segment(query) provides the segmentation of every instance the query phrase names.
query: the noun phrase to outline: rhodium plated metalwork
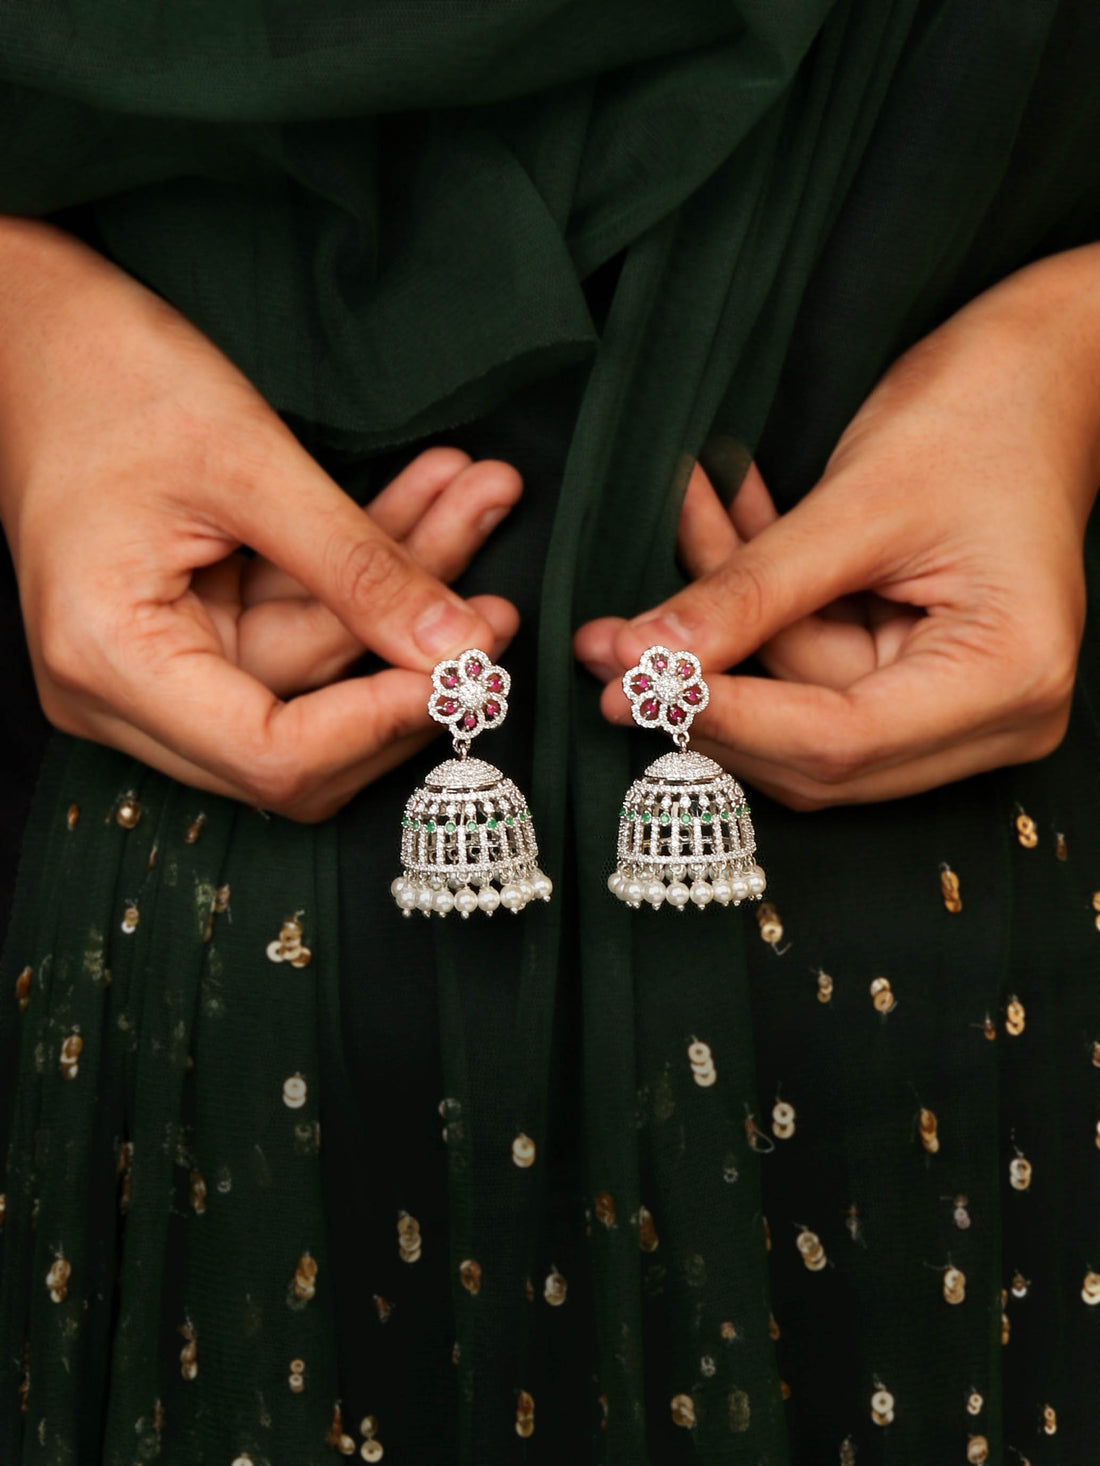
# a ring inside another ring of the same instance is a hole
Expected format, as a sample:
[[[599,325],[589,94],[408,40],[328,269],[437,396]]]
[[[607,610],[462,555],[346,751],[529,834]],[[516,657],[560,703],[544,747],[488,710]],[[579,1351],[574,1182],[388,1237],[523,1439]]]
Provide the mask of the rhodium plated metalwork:
[[[407,917],[414,911],[443,917],[454,910],[465,919],[478,910],[490,916],[499,907],[518,913],[533,899],[551,900],[552,882],[538,867],[538,848],[528,803],[514,782],[489,762],[469,755],[471,740],[487,729],[499,727],[507,717],[510,675],[475,647],[438,664],[432,672],[433,691],[427,707],[432,717],[450,728],[456,756],[436,766],[408,799],[402,822],[401,860],[403,869],[390,888],[398,907]]]
[[[755,860],[756,839],[747,801],[739,783],[715,761],[688,748],[690,726],[695,714],[707,706],[710,694],[695,655],[654,645],[621,680],[635,720],[642,727],[663,729],[676,741],[677,749],[658,758],[628,790],[620,814],[617,867],[607,882],[612,894],[634,909],[646,903],[656,909],[666,903],[682,911],[690,903],[702,909],[714,902],[723,906],[761,897],[766,887],[765,873]]]

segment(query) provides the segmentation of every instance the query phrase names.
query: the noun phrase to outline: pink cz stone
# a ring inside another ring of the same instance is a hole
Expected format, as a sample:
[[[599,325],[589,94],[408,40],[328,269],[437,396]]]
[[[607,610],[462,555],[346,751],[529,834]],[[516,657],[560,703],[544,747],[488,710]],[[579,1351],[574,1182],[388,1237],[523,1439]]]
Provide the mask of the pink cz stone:
[[[502,692],[503,688],[503,683],[499,673],[492,673],[487,680],[487,687],[491,692],[498,693]]]
[[[687,679],[693,675],[694,669],[691,664],[686,661],[681,661],[678,666],[677,670],[681,678]]]
[[[480,662],[476,660],[471,660],[466,665],[466,669],[467,675],[473,678],[479,677],[482,670],[482,666]]]
[[[500,713],[500,704],[494,700],[489,700],[485,703],[483,711],[486,719],[493,719]]]
[[[692,686],[685,690],[682,696],[684,701],[693,706],[700,702],[702,696],[701,689],[697,686]]]
[[[472,713],[467,713],[462,720],[463,726],[469,730],[476,728],[477,724],[477,717]]]
[[[653,659],[652,665],[657,672],[664,672],[668,666],[667,659],[663,656],[658,656]]]
[[[437,704],[438,711],[447,716],[454,714],[458,709],[458,704],[454,699],[448,698],[441,698]]]
[[[652,719],[658,717],[660,710],[659,704],[655,699],[651,698],[641,704],[640,710],[646,719]]]
[[[444,675],[441,680],[446,688],[453,689],[458,685],[458,679],[457,675],[453,673],[449,673]]]
[[[641,694],[649,690],[651,686],[651,680],[646,674],[640,674],[632,680],[631,685],[632,691],[636,694]]]
[[[669,722],[673,724],[677,724],[683,721],[686,716],[684,709],[674,704],[668,710],[667,717]]]

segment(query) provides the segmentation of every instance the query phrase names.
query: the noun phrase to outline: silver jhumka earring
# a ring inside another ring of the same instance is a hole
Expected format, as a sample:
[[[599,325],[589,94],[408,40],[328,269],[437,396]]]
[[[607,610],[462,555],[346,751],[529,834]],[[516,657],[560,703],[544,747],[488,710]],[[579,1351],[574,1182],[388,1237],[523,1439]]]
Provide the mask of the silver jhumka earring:
[[[620,814],[617,868],[607,882],[612,893],[633,909],[647,903],[657,910],[665,902],[681,911],[690,903],[701,909],[715,902],[723,906],[761,897],[767,884],[763,869],[755,862],[756,839],[746,799],[740,784],[714,760],[688,749],[691,721],[710,701],[698,658],[691,653],[653,645],[642,654],[639,664],[624,674],[621,684],[630,702],[634,720],[643,728],[661,728],[672,737],[678,748],[658,758],[628,790]]]
[[[538,851],[531,813],[519,788],[491,763],[469,756],[471,741],[486,729],[500,727],[508,713],[509,674],[475,647],[434,667],[428,710],[433,719],[451,728],[455,756],[434,768],[405,804],[401,849],[403,872],[391,885],[392,895],[405,917],[415,911],[443,916],[455,910],[465,919],[478,910],[490,915],[499,907],[518,913],[533,899],[551,900],[552,881],[537,867]]]

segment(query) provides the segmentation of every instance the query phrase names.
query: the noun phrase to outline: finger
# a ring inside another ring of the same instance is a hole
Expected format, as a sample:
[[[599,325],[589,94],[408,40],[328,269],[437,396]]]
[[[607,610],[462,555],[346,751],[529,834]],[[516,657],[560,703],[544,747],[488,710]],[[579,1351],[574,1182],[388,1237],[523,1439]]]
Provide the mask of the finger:
[[[778,763],[741,754],[707,738],[693,739],[692,747],[706,754],[773,799],[799,811],[813,811],[839,805],[888,801],[916,794],[998,768],[1044,756],[1056,746],[1061,736],[1058,726],[1052,723],[1030,744],[1023,747],[1018,732],[994,734],[887,769],[830,784],[809,779]]]
[[[873,583],[887,545],[905,542],[905,529],[886,514],[869,515],[860,495],[835,491],[836,477],[829,488],[822,486],[732,554],[721,565],[655,609],[638,616],[621,631],[617,646],[620,660],[630,667],[646,647],[655,643],[695,651],[706,667],[727,667],[742,660],[782,628],[845,594],[860,590]]]
[[[342,675],[364,655],[364,647],[323,604],[313,599],[281,598],[252,607],[240,619],[237,664],[281,698],[326,685]],[[501,654],[518,629],[519,617],[515,607],[503,598],[488,595],[471,598],[470,605],[481,614],[492,629],[492,646],[485,649],[495,658]]]
[[[279,565],[328,606],[354,636],[388,662],[428,671],[441,657],[490,640],[491,628],[482,616],[425,570],[370,519],[320,468],[287,431],[283,449],[259,467],[252,461],[231,494],[222,493],[206,510],[219,526]]]
[[[753,461],[730,506],[729,515],[738,534],[743,541],[751,540],[780,518],[758,467]]]
[[[454,447],[440,446],[428,449],[418,455],[365,506],[365,511],[379,527],[394,540],[403,541],[435,501],[472,463],[471,456]]]
[[[1021,707],[1014,688],[1005,689],[1004,668],[990,659],[952,655],[946,646],[910,655],[842,690],[765,678],[717,676],[709,678],[709,707],[694,721],[696,734],[723,742],[736,756],[770,761],[823,785],[839,784],[949,749],[954,745],[1018,727]],[[620,687],[610,684],[601,697],[601,708],[612,721],[624,724],[632,720],[629,705]]]
[[[480,460],[459,474],[434,501],[406,538],[405,547],[421,565],[447,583],[456,579],[468,565],[487,538],[508,514],[522,495],[523,483],[520,474],[509,464],[494,460]]]
[[[592,621],[580,627],[574,634],[573,643],[574,654],[590,673],[601,682],[610,682],[619,678],[627,668],[619,662],[616,650],[618,635],[626,624],[622,617],[604,617]]]
[[[678,524],[677,543],[678,557],[687,575],[694,579],[716,571],[741,542],[729,516],[704,470],[697,463],[689,478]]]

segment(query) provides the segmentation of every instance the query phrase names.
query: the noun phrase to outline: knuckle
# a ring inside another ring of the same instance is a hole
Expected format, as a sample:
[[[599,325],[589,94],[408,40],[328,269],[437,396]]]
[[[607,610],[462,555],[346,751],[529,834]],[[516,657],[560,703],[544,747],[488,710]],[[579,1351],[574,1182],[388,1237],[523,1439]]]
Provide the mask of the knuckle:
[[[355,610],[366,612],[390,604],[408,583],[410,573],[399,549],[385,538],[372,536],[342,546],[336,553],[334,584],[341,602]]]
[[[289,815],[295,806],[306,797],[308,791],[306,779],[300,767],[285,756],[267,747],[250,760],[246,778],[242,782],[249,795],[260,808]]]
[[[441,478],[455,476],[469,466],[472,461],[467,453],[456,447],[444,445],[438,445],[427,449],[417,457],[418,466],[428,469],[434,474],[438,474]]]
[[[1032,734],[1029,740],[1027,760],[1032,761],[1044,758],[1056,751],[1063,742],[1068,731],[1071,712],[1068,702],[1052,716],[1047,718]]]

